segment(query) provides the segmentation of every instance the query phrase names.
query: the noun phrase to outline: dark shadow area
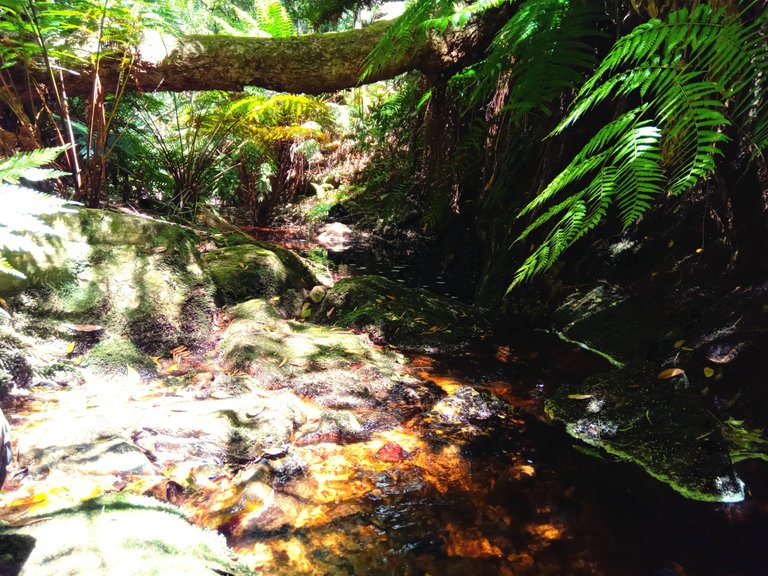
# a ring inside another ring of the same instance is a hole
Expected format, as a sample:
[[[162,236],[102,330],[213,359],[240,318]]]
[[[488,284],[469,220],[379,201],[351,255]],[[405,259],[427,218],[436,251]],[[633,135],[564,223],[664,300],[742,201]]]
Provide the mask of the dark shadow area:
[[[0,533],[0,576],[15,576],[19,574],[24,564],[30,556],[35,546],[36,541],[33,537],[24,535],[14,534],[6,534]]]

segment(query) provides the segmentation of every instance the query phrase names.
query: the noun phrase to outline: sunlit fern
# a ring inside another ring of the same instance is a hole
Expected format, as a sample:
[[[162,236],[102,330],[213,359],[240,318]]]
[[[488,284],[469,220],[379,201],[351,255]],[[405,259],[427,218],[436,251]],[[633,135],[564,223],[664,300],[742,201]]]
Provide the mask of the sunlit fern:
[[[768,115],[764,104],[756,109],[755,102],[762,101],[753,90],[768,72],[768,51],[760,31],[766,24],[765,12],[753,20],[702,5],[691,11],[684,9],[671,13],[666,21],[652,19],[621,37],[579,92],[567,115],[551,135],[560,135],[601,104],[619,99],[641,103],[602,127],[559,175],[521,211],[520,216],[544,210],[519,236],[517,242],[526,240],[532,232],[546,225],[551,230],[519,268],[509,289],[551,266],[565,250],[602,221],[610,207],[616,209],[625,228],[637,221],[663,194],[678,195],[689,190],[713,174],[722,143],[728,140],[724,129],[737,122],[751,132],[756,151],[768,145]]]
[[[49,148],[18,154],[0,161],[0,248],[1,252],[9,252],[27,250],[33,247],[31,240],[23,235],[29,232],[53,234],[53,229],[38,218],[42,215],[65,211],[69,202],[37,191],[24,184],[23,181],[37,182],[66,175],[66,173],[54,169],[41,167],[54,161],[64,148]],[[22,278],[26,277],[8,263],[4,257],[0,257],[0,273],[10,274]]]
[[[481,0],[459,7],[453,0],[410,0],[404,12],[390,28],[368,57],[364,68],[363,79],[389,63],[398,61],[425,44],[431,32],[442,35],[450,26],[459,27],[464,26],[472,17],[482,12],[509,2],[509,0]]]
[[[238,120],[240,132],[257,144],[268,145],[277,141],[326,140],[328,133],[334,125],[331,109],[320,99],[301,95],[279,94],[272,96],[253,95],[241,98],[230,104],[224,113],[229,117]]]
[[[217,16],[212,17],[225,33],[233,35],[265,36],[274,37],[286,37],[295,35],[296,31],[295,26],[288,13],[280,0],[256,0],[252,15],[234,4],[230,7],[236,17],[232,22]]]

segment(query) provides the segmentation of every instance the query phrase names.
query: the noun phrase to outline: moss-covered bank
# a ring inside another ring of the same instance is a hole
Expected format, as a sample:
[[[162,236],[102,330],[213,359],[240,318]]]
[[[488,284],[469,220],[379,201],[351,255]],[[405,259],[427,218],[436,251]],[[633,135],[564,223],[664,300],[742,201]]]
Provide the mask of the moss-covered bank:
[[[744,485],[734,471],[727,446],[713,417],[701,407],[696,397],[687,387],[684,378],[659,380],[648,367],[631,367],[591,377],[581,384],[563,386],[546,403],[546,411],[551,418],[564,422],[568,433],[585,442],[641,466],[650,474],[685,496],[697,500],[720,502],[736,502],[744,499]]]

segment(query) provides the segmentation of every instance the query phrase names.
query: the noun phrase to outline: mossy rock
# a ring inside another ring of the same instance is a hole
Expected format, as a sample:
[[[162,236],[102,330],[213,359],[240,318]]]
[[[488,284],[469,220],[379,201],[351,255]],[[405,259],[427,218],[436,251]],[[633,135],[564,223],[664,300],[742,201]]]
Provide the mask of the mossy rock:
[[[14,310],[18,330],[44,338],[58,337],[65,340],[68,334],[59,327],[63,323],[102,325],[111,336],[126,336],[145,353],[158,354],[178,345],[195,346],[207,338],[215,305],[213,301],[214,287],[201,266],[196,246],[197,236],[183,227],[123,213],[103,210],[81,209],[71,213],[61,213],[42,217],[50,229],[49,233],[26,233],[24,238],[33,248],[27,251],[2,253],[15,268],[27,275],[26,279],[0,278],[0,291],[12,295],[8,299]]]
[[[379,276],[368,275],[341,280],[329,290],[310,318],[319,323],[330,323],[345,327],[354,327],[368,332],[375,341],[392,344],[405,349],[423,351],[445,351],[461,348],[470,341],[485,337],[490,329],[489,323],[481,311],[449,298],[421,289],[408,288],[398,283]]]
[[[219,348],[221,365],[229,372],[245,371],[261,384],[269,388],[289,387],[300,395],[313,398],[318,404],[330,408],[376,408],[389,397],[389,389],[396,382],[410,382],[410,378],[403,372],[404,357],[393,352],[377,350],[357,334],[335,328],[282,319],[271,303],[255,299],[228,309],[228,313],[235,318],[223,335]]]
[[[255,298],[278,296],[290,289],[297,290],[310,290],[317,282],[309,268],[300,257],[291,251],[271,244],[259,242],[250,243],[234,245],[207,252],[203,255],[203,261],[215,285],[220,301],[225,304],[235,304]]]
[[[686,323],[680,306],[673,303],[682,300],[682,296],[676,298],[669,293],[661,297],[658,293],[648,292],[629,294],[616,288],[600,285],[589,290],[575,293],[566,298],[555,312],[554,319],[557,329],[568,339],[585,345],[592,350],[600,352],[615,363],[626,363],[648,358],[663,340],[674,341],[683,337]]]
[[[10,325],[0,326],[0,397],[15,386],[24,387],[29,385],[33,376],[33,370],[25,355],[25,347],[20,337]]]
[[[142,372],[151,370],[155,367],[149,355],[143,353],[129,340],[115,338],[102,341],[88,351],[82,364],[104,374],[126,373],[131,369]]]
[[[734,502],[744,500],[744,487],[734,470],[726,443],[714,418],[700,405],[696,396],[687,388],[668,380],[659,380],[647,366],[635,366],[591,377],[581,384],[564,385],[546,402],[545,409],[550,418],[564,422],[570,435],[628,461],[639,464],[652,476],[667,484],[684,496],[696,500],[718,502]]]
[[[244,575],[251,574],[248,570],[237,565],[222,536],[199,528],[189,523],[179,509],[146,497],[116,495],[91,500],[76,507],[49,513],[40,520],[22,528],[5,530],[0,534],[0,555],[12,573],[27,576],[48,576],[54,574],[71,574],[109,576],[129,573],[136,576],[151,576],[171,574],[184,574],[188,576],[214,576],[222,574]]]

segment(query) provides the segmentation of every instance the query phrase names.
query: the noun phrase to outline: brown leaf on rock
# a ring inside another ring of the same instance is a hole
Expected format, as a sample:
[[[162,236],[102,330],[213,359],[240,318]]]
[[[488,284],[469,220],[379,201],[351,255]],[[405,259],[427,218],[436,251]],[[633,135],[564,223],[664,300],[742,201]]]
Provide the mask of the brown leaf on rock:
[[[103,327],[99,325],[91,325],[79,324],[63,323],[62,325],[63,327],[76,332],[93,332],[102,331]]]
[[[685,371],[679,368],[670,368],[662,371],[657,374],[657,378],[661,380],[671,379],[671,378],[685,374]]]

